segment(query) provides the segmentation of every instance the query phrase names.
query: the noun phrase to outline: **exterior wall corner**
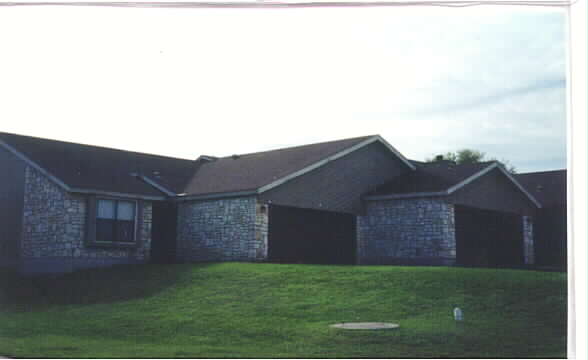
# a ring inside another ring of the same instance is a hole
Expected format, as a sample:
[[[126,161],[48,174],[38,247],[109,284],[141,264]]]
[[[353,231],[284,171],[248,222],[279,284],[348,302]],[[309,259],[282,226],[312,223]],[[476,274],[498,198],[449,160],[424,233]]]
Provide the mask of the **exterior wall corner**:
[[[534,241],[533,226],[533,218],[529,216],[522,216],[523,228],[523,243],[524,263],[530,265],[535,263]]]
[[[255,242],[254,246],[255,250],[255,261],[263,261],[267,260],[268,256],[268,244],[269,222],[269,209],[267,204],[263,204],[258,201],[256,205],[255,235]]]

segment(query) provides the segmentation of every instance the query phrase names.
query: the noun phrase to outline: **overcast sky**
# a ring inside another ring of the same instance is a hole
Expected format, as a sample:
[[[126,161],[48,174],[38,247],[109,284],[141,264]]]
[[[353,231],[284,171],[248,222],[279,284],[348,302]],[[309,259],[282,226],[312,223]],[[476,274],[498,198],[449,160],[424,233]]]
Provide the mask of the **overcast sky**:
[[[144,9],[51,7],[0,8],[0,131],[10,132],[193,159],[202,154],[222,156],[379,133],[408,158],[421,160],[432,155],[466,147],[478,149],[493,157],[509,160],[521,172],[566,168],[566,16],[564,10],[486,6],[467,8],[416,7],[343,9]]]

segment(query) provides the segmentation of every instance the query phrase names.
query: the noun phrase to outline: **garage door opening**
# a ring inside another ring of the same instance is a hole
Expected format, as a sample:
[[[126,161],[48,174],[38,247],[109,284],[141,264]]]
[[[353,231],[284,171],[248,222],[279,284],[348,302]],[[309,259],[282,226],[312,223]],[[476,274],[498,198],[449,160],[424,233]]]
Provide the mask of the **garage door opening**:
[[[290,263],[329,264],[355,264],[356,254],[356,216],[352,214],[318,210],[297,208],[272,204],[269,208],[268,249],[268,258],[269,262]]]
[[[519,266],[524,264],[522,215],[455,205],[455,222],[457,249],[457,264],[467,266],[492,267],[504,267]]]

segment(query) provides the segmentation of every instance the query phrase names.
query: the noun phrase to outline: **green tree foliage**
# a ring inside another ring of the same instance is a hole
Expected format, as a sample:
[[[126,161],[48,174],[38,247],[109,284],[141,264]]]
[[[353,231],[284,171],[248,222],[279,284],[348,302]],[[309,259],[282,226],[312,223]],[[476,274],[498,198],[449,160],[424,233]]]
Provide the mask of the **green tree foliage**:
[[[476,150],[464,148],[453,152],[448,152],[442,155],[438,155],[430,158],[425,159],[425,162],[433,162],[441,160],[447,160],[452,161],[459,165],[460,164],[467,164],[478,163],[488,161],[496,161],[503,165],[505,169],[511,173],[516,174],[516,168],[509,161],[504,159],[500,160],[493,157],[491,158],[486,158],[486,153]]]

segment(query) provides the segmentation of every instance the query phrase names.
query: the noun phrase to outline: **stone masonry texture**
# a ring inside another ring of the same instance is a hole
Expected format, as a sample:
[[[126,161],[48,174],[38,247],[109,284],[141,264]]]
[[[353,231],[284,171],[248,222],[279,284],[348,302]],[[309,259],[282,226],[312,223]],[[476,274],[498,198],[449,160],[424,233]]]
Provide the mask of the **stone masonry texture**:
[[[242,197],[225,199],[198,201],[187,201],[178,204],[177,259],[182,262],[229,261],[258,261],[265,260],[267,253],[267,215],[261,214],[261,208],[255,197]]]
[[[456,247],[453,205],[446,203],[442,199],[428,198],[406,199],[371,201],[366,202],[366,214],[357,218],[358,252],[358,264],[434,264],[451,265],[455,263]]]
[[[268,251],[268,240],[269,218],[269,209],[267,204],[256,203],[255,240],[256,255],[255,260],[263,260],[267,259]]]
[[[138,230],[138,234],[141,238],[137,248],[100,248],[90,247],[85,244],[86,198],[81,195],[68,193],[49,180],[37,170],[27,166],[25,173],[25,183],[23,221],[23,230],[21,244],[21,256],[23,272],[59,272],[72,271],[78,268],[102,266],[120,263],[139,263],[148,261],[151,241],[151,203],[145,202],[143,206],[142,220],[142,228]]]

